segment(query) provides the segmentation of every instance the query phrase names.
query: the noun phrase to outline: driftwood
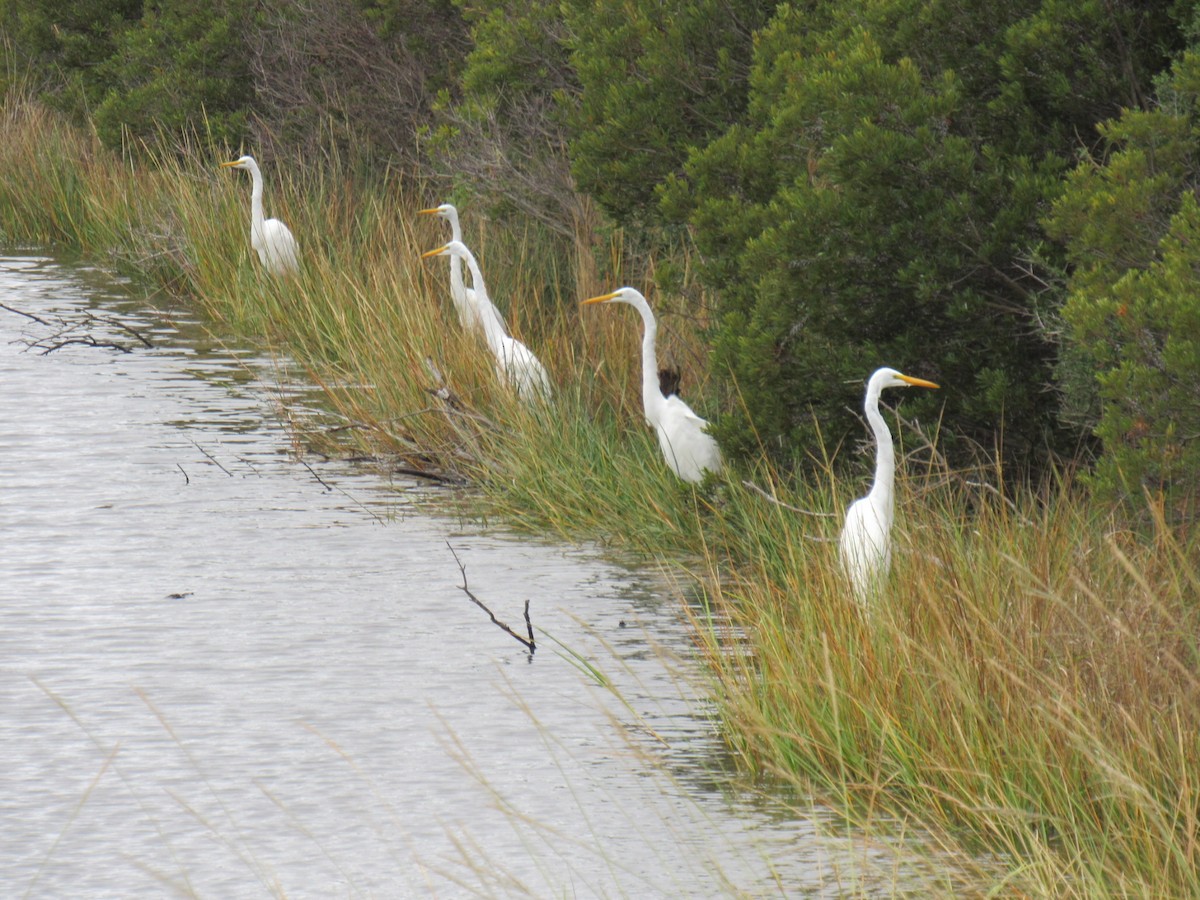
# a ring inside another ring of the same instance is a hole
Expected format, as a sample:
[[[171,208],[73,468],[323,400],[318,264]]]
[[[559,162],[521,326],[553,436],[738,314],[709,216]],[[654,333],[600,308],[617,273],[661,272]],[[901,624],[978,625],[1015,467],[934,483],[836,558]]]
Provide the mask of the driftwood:
[[[517,633],[505,623],[499,620],[486,604],[481,601],[468,587],[465,567],[451,544],[447,541],[447,545],[453,556],[462,576],[463,582],[459,587],[475,605],[487,613],[494,624],[527,648],[531,656],[536,650],[536,644],[529,611],[530,600],[526,599],[524,606],[524,615],[528,636],[524,637]]]

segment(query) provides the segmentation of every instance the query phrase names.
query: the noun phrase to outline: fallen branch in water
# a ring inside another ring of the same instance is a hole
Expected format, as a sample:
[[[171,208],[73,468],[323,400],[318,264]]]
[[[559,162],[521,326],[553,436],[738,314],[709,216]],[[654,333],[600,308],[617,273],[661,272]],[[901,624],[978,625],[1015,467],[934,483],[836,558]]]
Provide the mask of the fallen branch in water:
[[[6,304],[0,303],[0,309],[19,315],[32,320],[46,327],[50,327],[50,323],[33,314],[10,306]]]
[[[84,312],[76,320],[61,316],[54,316],[56,321],[52,322],[35,315],[5,304],[0,304],[0,309],[22,316],[48,328],[59,328],[54,334],[35,340],[22,340],[27,349],[36,349],[46,355],[70,345],[81,345],[130,353],[135,348],[131,345],[110,339],[99,338],[86,329],[95,326],[103,326],[129,335],[144,347],[149,348],[153,346],[149,339],[132,327],[112,316],[101,315],[91,312]]]
[[[497,619],[494,614],[468,587],[465,567],[451,544],[447,541],[447,546],[450,550],[459,568],[464,582],[459,587],[471,601],[488,614],[492,622],[519,642],[528,649],[531,655],[537,650],[529,612],[530,601],[526,599],[524,607],[524,616],[528,633],[528,638],[519,635],[505,623]]]

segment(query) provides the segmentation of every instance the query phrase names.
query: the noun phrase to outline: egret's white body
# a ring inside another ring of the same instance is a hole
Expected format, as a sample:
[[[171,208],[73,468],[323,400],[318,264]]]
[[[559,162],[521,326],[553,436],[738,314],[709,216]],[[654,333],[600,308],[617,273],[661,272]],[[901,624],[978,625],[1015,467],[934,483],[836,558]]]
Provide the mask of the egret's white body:
[[[858,599],[865,600],[877,589],[890,570],[891,552],[890,534],[894,518],[894,494],[895,452],[890,432],[878,408],[881,391],[887,388],[915,386],[936,389],[939,385],[902,374],[893,369],[884,367],[876,371],[868,381],[864,404],[864,409],[877,446],[875,477],[869,493],[849,506],[840,539],[840,550],[842,562]]]
[[[634,307],[641,315],[644,325],[642,348],[642,389],[644,410],[647,421],[655,430],[664,458],[671,469],[684,481],[695,483],[702,481],[706,471],[718,472],[722,466],[720,451],[715,439],[707,433],[708,422],[700,417],[677,395],[664,396],[660,388],[656,349],[657,322],[644,296],[632,287],[624,287],[614,292],[586,300],[582,303],[621,302]]]
[[[220,166],[248,170],[252,178],[251,215],[251,246],[257,253],[264,268],[273,275],[293,275],[299,272],[298,245],[293,235],[284,223],[274,218],[264,219],[262,199],[263,181],[259,167],[253,157],[246,155],[236,160],[224,163]]]
[[[483,318],[490,317],[507,333],[507,328],[499,311],[489,299],[481,303],[475,289],[465,285],[462,270],[463,262],[461,257],[451,254],[449,258],[451,298],[463,328],[469,330],[477,329],[483,331]],[[419,214],[436,215],[449,221],[452,233],[450,241],[462,243],[463,237],[456,207],[450,204],[443,204],[438,207],[420,210]]]
[[[501,318],[480,314],[479,319],[487,344],[495,359],[496,369],[502,380],[512,385],[520,398],[527,401],[548,399],[551,392],[549,376],[537,357],[520,341],[508,335]],[[452,241],[438,249],[422,254],[423,258],[444,255],[461,258],[469,269],[475,287],[474,300],[477,310],[491,305],[478,264],[470,250],[460,241]]]

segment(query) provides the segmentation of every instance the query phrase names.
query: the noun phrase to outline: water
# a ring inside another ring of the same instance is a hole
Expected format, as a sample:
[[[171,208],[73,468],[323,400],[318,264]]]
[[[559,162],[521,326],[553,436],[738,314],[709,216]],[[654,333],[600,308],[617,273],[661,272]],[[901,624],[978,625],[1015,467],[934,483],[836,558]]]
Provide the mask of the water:
[[[0,310],[0,880],[6,896],[59,897],[595,897],[840,896],[849,885],[861,893],[893,893],[899,876],[894,849],[841,834],[817,808],[781,807],[754,797],[720,766],[721,746],[695,678],[677,596],[660,578],[619,568],[591,551],[489,533],[429,514],[418,484],[389,483],[376,473],[298,456],[279,412],[309,399],[275,360],[220,344],[184,308],[151,304],[100,271],[37,257],[0,257],[0,301],[43,321]],[[533,657],[467,600],[449,543],[463,561],[471,590],[519,631],[526,597],[541,641]],[[55,342],[84,334],[133,346],[131,353],[73,343],[45,353]],[[613,689],[588,674],[580,659],[604,673]],[[149,337],[147,349],[126,328]]]

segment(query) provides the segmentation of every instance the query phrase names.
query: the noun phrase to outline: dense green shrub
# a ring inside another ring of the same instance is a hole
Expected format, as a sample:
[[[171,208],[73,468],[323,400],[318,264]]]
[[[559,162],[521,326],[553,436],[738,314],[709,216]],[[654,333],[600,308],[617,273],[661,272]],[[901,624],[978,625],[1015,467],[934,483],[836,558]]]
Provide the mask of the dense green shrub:
[[[245,15],[240,7],[219,3],[196,4],[187,0],[165,0],[147,7],[139,24],[123,31],[112,56],[101,65],[108,88],[93,115],[100,138],[111,146],[119,146],[128,136],[148,142],[195,133],[204,134],[219,144],[238,145],[246,136],[248,117],[254,94],[249,67],[249,51],[245,41]]]
[[[1161,495],[1174,518],[1194,518],[1200,485],[1200,384],[1195,377],[1200,365],[1200,214],[1194,192],[1200,185],[1200,54],[1184,53],[1160,92],[1161,103],[1152,111],[1129,111],[1102,126],[1107,155],[1100,160],[1087,159],[1074,170],[1048,221],[1049,231],[1066,242],[1073,265],[1071,292],[1062,314],[1070,327],[1074,353],[1094,372],[1094,380],[1071,382],[1074,392],[1095,392],[1098,404],[1076,396],[1075,405],[1096,409],[1095,431],[1104,444],[1093,482],[1107,496],[1132,500],[1131,508],[1142,508],[1142,489]]]
[[[0,0],[0,25],[8,50],[15,55],[16,64],[33,75],[41,84],[39,89],[43,97],[82,121],[103,99],[111,88],[110,72],[104,65],[114,54],[125,31],[141,19],[143,0]]]
[[[681,167],[690,148],[704,145],[742,117],[745,108],[753,33],[765,23],[773,6],[757,0],[675,0],[666,4],[630,4],[621,0],[571,0],[564,5],[572,52],[570,60],[580,85],[578,104],[572,109],[570,155],[578,186],[618,219],[642,224],[658,220],[655,190]]]
[[[381,165],[417,165],[416,136],[429,120],[436,92],[452,83],[470,41],[452,0],[307,0],[302,5],[282,0],[264,0],[249,7],[222,0],[208,5],[169,0],[148,4],[135,0],[86,0],[76,3],[34,0],[0,0],[0,34],[17,68],[28,72],[56,104],[94,122],[102,139],[113,146],[129,137],[142,140],[196,133],[223,144],[252,143],[261,154],[285,153],[315,158],[322,153],[347,151]]]
[[[761,444],[789,455],[813,446],[818,421],[827,441],[860,432],[845,407],[858,407],[862,379],[876,366],[887,364],[941,381],[947,390],[905,402],[928,420],[942,404],[950,431],[967,440],[949,450],[1001,441],[1005,459],[1024,466],[1074,442],[1061,430],[1052,383],[1057,344],[1041,327],[1059,299],[1040,261],[1057,264],[1054,249],[1044,247],[1038,219],[1056,195],[1084,122],[1138,101],[1139,85],[1161,64],[1171,24],[1133,5],[1064,1],[982,7],[901,0],[890,3],[846,3],[785,6],[758,36],[746,119],[691,157],[686,175],[667,191],[668,210],[692,223],[710,284],[719,292],[721,316],[715,335],[717,357],[746,411],[724,417],[720,436],[731,450],[754,453]],[[1056,77],[1082,66],[1087,78]]]

